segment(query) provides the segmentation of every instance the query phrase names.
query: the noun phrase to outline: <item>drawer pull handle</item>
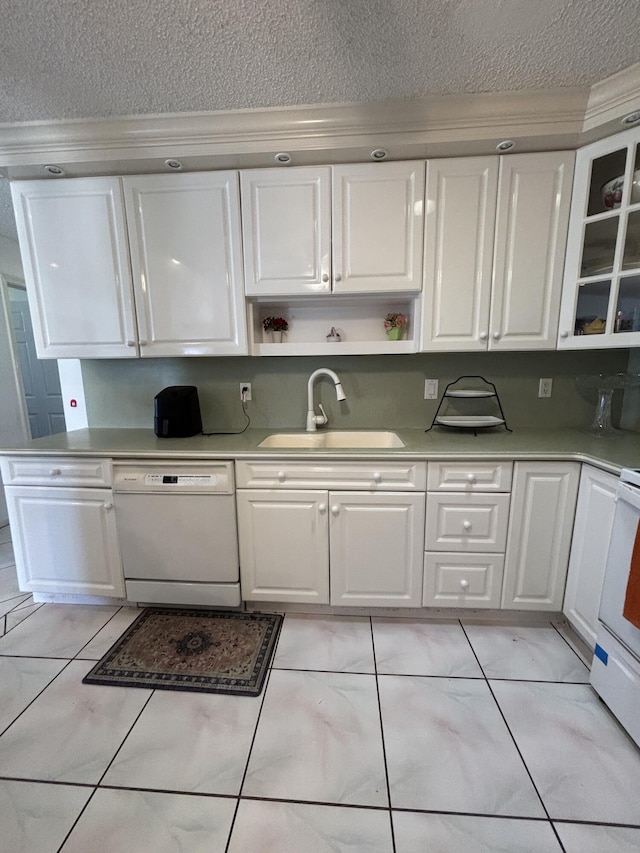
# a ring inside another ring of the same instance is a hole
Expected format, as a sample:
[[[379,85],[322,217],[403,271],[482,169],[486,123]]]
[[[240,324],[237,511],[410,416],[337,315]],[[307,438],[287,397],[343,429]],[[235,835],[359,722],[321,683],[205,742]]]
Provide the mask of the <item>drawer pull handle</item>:
[[[470,472],[467,476],[467,479],[469,483],[475,483],[476,479],[476,478],[475,474],[471,473]]]
[[[462,525],[465,531],[469,531],[472,529],[472,525],[470,521],[467,520],[463,522],[463,525]]]
[[[469,586],[469,582],[468,581],[463,579],[463,580],[460,581],[460,586],[463,590],[467,590]]]
[[[339,513],[339,507],[338,505],[334,505],[331,507],[331,511],[334,516],[337,516]]]
[[[57,468],[52,468],[49,472],[51,476],[58,476],[62,474],[62,473],[61,469]]]
[[[278,471],[277,477],[280,482],[285,482],[286,478],[286,476],[285,472],[281,471],[279,473]]]
[[[325,513],[327,509],[327,505],[323,503],[321,503],[318,505],[318,509],[321,514]]]
[[[377,472],[376,471],[373,475],[373,479],[376,483],[380,483],[382,481],[382,477],[381,473]]]
[[[109,502],[104,504],[104,509],[107,511],[109,511],[113,509],[113,504]]]

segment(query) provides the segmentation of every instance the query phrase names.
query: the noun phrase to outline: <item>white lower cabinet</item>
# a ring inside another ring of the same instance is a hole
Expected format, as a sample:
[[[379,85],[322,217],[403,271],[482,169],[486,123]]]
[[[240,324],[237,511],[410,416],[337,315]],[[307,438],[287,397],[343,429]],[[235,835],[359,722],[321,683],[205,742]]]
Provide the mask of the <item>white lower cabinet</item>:
[[[501,604],[503,609],[560,611],[562,607],[581,465],[574,462],[515,462]]]
[[[23,591],[91,596],[124,597],[124,583],[116,530],[112,493],[110,488],[72,488],[7,486],[6,493],[19,585]]]
[[[243,600],[362,606],[417,607],[421,602],[426,468],[416,463],[373,465],[369,463],[324,464],[313,466],[300,463],[238,462],[236,468],[241,587]],[[310,488],[290,488],[296,481],[306,483]],[[265,488],[242,488],[262,482]],[[343,482],[350,490],[338,488]],[[397,483],[405,483],[406,492]]]
[[[615,496],[618,480],[616,476],[587,465],[583,465],[580,478],[573,537],[568,570],[563,612],[575,630],[591,648],[595,647],[598,628],[598,614],[615,507]]]
[[[451,607],[500,608],[500,603],[504,561],[504,554],[493,554],[433,552],[426,552],[424,563],[424,581],[423,606]]]

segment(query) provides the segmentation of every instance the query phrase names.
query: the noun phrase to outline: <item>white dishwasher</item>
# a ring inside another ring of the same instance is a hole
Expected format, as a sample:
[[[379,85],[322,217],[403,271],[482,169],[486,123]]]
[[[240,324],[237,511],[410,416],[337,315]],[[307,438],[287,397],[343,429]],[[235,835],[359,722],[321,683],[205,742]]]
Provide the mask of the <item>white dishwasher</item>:
[[[241,603],[233,462],[163,463],[130,460],[113,465],[113,487],[117,529],[123,564],[127,599],[139,603],[236,607]]]

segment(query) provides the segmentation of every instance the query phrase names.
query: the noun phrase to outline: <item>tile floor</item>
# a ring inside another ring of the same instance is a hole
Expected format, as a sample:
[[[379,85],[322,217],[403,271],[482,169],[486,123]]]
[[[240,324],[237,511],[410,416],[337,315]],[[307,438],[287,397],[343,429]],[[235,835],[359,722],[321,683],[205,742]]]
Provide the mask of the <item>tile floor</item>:
[[[592,692],[586,667],[554,624],[510,626],[451,621],[287,615],[265,691],[257,698],[81,685],[82,677],[138,613],[128,608],[35,604],[17,589],[8,528],[0,531],[0,849],[9,853],[175,853],[258,853],[265,850],[280,853],[423,853],[427,851],[566,851],[570,853],[621,853],[640,850],[640,752]]]

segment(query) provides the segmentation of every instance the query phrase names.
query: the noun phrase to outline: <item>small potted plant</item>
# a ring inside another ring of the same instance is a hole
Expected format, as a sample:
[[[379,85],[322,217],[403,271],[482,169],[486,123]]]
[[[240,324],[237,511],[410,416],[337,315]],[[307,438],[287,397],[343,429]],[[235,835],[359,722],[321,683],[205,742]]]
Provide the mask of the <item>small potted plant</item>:
[[[400,340],[408,323],[408,318],[404,314],[396,312],[391,312],[386,315],[384,322],[384,327],[390,341],[391,340]]]
[[[274,317],[270,316],[265,318],[264,319],[262,324],[264,330],[267,335],[270,334],[272,341],[277,343],[282,342],[283,334],[287,332],[289,325],[287,320],[282,317]]]

